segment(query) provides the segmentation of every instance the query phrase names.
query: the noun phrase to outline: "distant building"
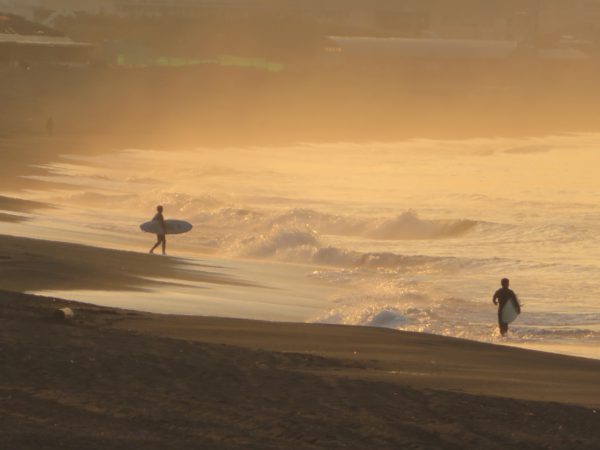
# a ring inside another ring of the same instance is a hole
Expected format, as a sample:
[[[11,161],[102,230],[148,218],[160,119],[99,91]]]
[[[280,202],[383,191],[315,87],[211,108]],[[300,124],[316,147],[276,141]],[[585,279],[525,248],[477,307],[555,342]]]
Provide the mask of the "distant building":
[[[571,0],[565,3],[565,0],[541,0],[539,3],[539,24],[541,32],[566,35],[572,35],[581,38],[588,38],[600,40],[600,0]]]
[[[574,35],[582,38],[598,36],[600,29],[600,0],[454,0],[435,3],[431,0],[423,0],[422,7],[431,12],[431,25],[433,30],[446,37],[462,37],[486,39],[503,39],[534,40],[542,36]]]
[[[279,14],[310,18],[320,23],[347,26],[373,30],[379,29],[392,32],[400,31],[410,34],[417,33],[428,26],[428,14],[421,8],[410,6],[419,2],[414,0],[376,0],[371,3],[361,0],[340,1],[306,0],[115,0],[115,9],[117,14],[134,17],[160,17],[164,16],[181,17],[194,17],[216,12],[235,12],[258,11],[275,16]]]
[[[16,65],[26,68],[38,64],[82,64],[89,63],[92,58],[93,47],[88,44],[75,42],[61,33],[18,16],[0,13],[0,64]]]
[[[541,36],[573,35],[578,38],[594,38],[600,41],[600,0],[343,0],[305,0],[296,3],[313,16],[328,24],[340,24],[364,30],[373,30],[373,35],[406,36],[431,35],[457,39],[508,40],[533,41]]]
[[[0,12],[7,13],[15,14],[33,21],[35,10],[41,6],[41,0],[0,0]]]
[[[44,0],[42,6],[48,9],[68,9],[74,11],[84,11],[92,13],[110,12],[114,11],[115,4],[115,0]]]
[[[419,9],[407,8],[389,7],[373,5],[372,7],[363,9],[355,8],[351,8],[335,10],[326,10],[322,15],[320,10],[315,10],[311,12],[312,17],[316,17],[317,21],[330,26],[344,26],[350,29],[354,29],[358,32],[367,32],[386,35],[386,34],[408,36],[416,36],[422,33],[430,27],[430,13]]]
[[[0,12],[15,14],[25,18],[29,20],[33,20],[48,16],[51,12],[61,11],[64,13],[84,12],[93,14],[104,13],[115,13],[115,0],[0,0]]]
[[[260,1],[244,0],[114,0],[115,12],[122,15],[138,17],[149,17],[168,16],[191,17],[203,14],[210,9],[228,9],[233,8],[238,9],[253,6],[259,6]]]
[[[589,56],[582,51],[574,48],[565,48],[559,47],[542,49],[523,45],[516,41],[498,40],[407,38],[333,37],[329,38],[330,45],[326,48],[326,52],[332,55],[339,63],[349,62],[358,63],[363,62],[367,67],[373,62],[385,62],[410,66],[407,62],[414,63],[423,62],[429,64],[433,62],[446,64],[463,65],[467,63],[482,63],[514,61],[564,62],[589,61]]]

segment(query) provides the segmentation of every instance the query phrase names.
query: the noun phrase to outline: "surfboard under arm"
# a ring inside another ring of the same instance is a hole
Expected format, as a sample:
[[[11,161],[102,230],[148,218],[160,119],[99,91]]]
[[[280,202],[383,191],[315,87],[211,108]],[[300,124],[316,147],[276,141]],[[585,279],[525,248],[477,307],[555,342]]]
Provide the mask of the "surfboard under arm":
[[[181,220],[168,219],[170,220],[165,220],[166,234],[180,234],[188,232],[192,229],[192,225],[188,222]],[[154,234],[163,234],[164,232],[162,225],[159,221],[149,221],[140,225],[140,228],[142,231]]]

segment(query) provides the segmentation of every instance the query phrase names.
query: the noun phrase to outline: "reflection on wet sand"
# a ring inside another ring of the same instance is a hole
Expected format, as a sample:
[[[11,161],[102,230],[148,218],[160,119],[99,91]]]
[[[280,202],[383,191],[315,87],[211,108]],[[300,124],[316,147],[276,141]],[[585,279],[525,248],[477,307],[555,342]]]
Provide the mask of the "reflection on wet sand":
[[[0,266],[0,288],[17,291],[94,289],[111,291],[120,290],[142,290],[157,286],[182,282],[190,282],[255,287],[256,284],[223,273],[211,266],[206,266],[206,271],[201,264],[187,265],[182,260],[175,258],[166,258],[137,253],[91,247],[74,244],[4,236],[0,236],[0,255],[4,263]],[[171,281],[159,281],[158,278]]]

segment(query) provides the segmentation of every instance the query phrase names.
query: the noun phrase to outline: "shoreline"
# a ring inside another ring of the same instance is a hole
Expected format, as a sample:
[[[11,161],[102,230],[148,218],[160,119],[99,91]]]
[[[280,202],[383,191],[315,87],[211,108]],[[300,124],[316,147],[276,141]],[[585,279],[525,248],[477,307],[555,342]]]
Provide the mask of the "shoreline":
[[[459,448],[467,443],[475,448],[596,448],[600,443],[597,427],[600,422],[599,361],[568,357],[422,334],[358,327],[264,322],[206,317],[164,316],[96,306],[0,290],[3,371],[0,389],[0,430],[6,444],[14,448],[101,448],[268,448],[407,448]],[[68,322],[52,319],[55,309],[67,306],[75,310],[75,317]]]
[[[204,271],[201,264],[195,264],[194,270],[186,267],[186,263],[181,259],[174,257],[165,258],[137,252],[96,247],[86,245],[5,235],[0,235],[0,288],[19,292],[49,290],[69,290],[134,291],[169,284],[169,280],[173,283],[199,282],[220,285],[242,286],[249,287],[255,284],[221,272],[216,268],[206,264]]]
[[[89,245],[5,235],[0,234],[0,289],[37,295],[56,296],[108,308],[112,307],[129,309],[144,314],[180,315],[201,318],[207,316],[229,320],[270,320],[274,323],[288,323],[302,325],[318,325],[295,318],[295,307],[316,308],[316,298],[308,300],[311,291],[305,286],[307,304],[288,303],[299,300],[287,297],[294,292],[283,291],[275,285],[269,285],[267,279],[262,281],[241,266],[232,266],[207,259],[191,263],[187,258],[165,257],[128,250],[121,250]],[[547,348],[543,348],[544,343],[531,346],[517,342],[493,342],[465,339],[466,342],[508,348],[538,351],[549,354],[582,358],[600,362],[600,358],[566,351],[554,351],[550,342]],[[186,292],[181,304],[168,305],[168,289],[180,287]],[[200,299],[208,303],[201,307],[185,307],[185,301]],[[113,299],[116,294],[129,296],[123,305]],[[459,339],[439,334],[419,333],[424,335],[452,339]],[[262,303],[268,301],[270,306],[270,316],[265,313]],[[288,283],[293,280],[285,270],[279,276],[285,276]],[[300,280],[294,280],[295,289],[300,289]],[[362,325],[346,325],[351,327],[370,328]],[[396,331],[390,328],[377,327],[375,329]]]

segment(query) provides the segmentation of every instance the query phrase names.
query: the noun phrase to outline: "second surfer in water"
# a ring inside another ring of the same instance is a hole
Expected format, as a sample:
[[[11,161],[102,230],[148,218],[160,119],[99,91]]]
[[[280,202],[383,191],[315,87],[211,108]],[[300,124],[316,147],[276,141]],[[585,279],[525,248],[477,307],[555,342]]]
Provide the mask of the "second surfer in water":
[[[157,234],[157,241],[154,246],[150,249],[149,253],[152,254],[157,247],[162,244],[162,254],[166,256],[166,226],[162,212],[163,212],[163,207],[159,205],[156,208],[157,212],[152,220],[159,222],[162,228],[163,232],[162,234]]]
[[[513,300],[520,313],[520,306],[516,295],[509,287],[509,279],[503,278],[501,281],[501,288],[496,291],[493,297],[493,303],[498,306],[498,320],[500,332],[502,336],[505,336],[508,331],[508,324],[503,322],[502,317],[502,311],[504,307],[509,300]]]

